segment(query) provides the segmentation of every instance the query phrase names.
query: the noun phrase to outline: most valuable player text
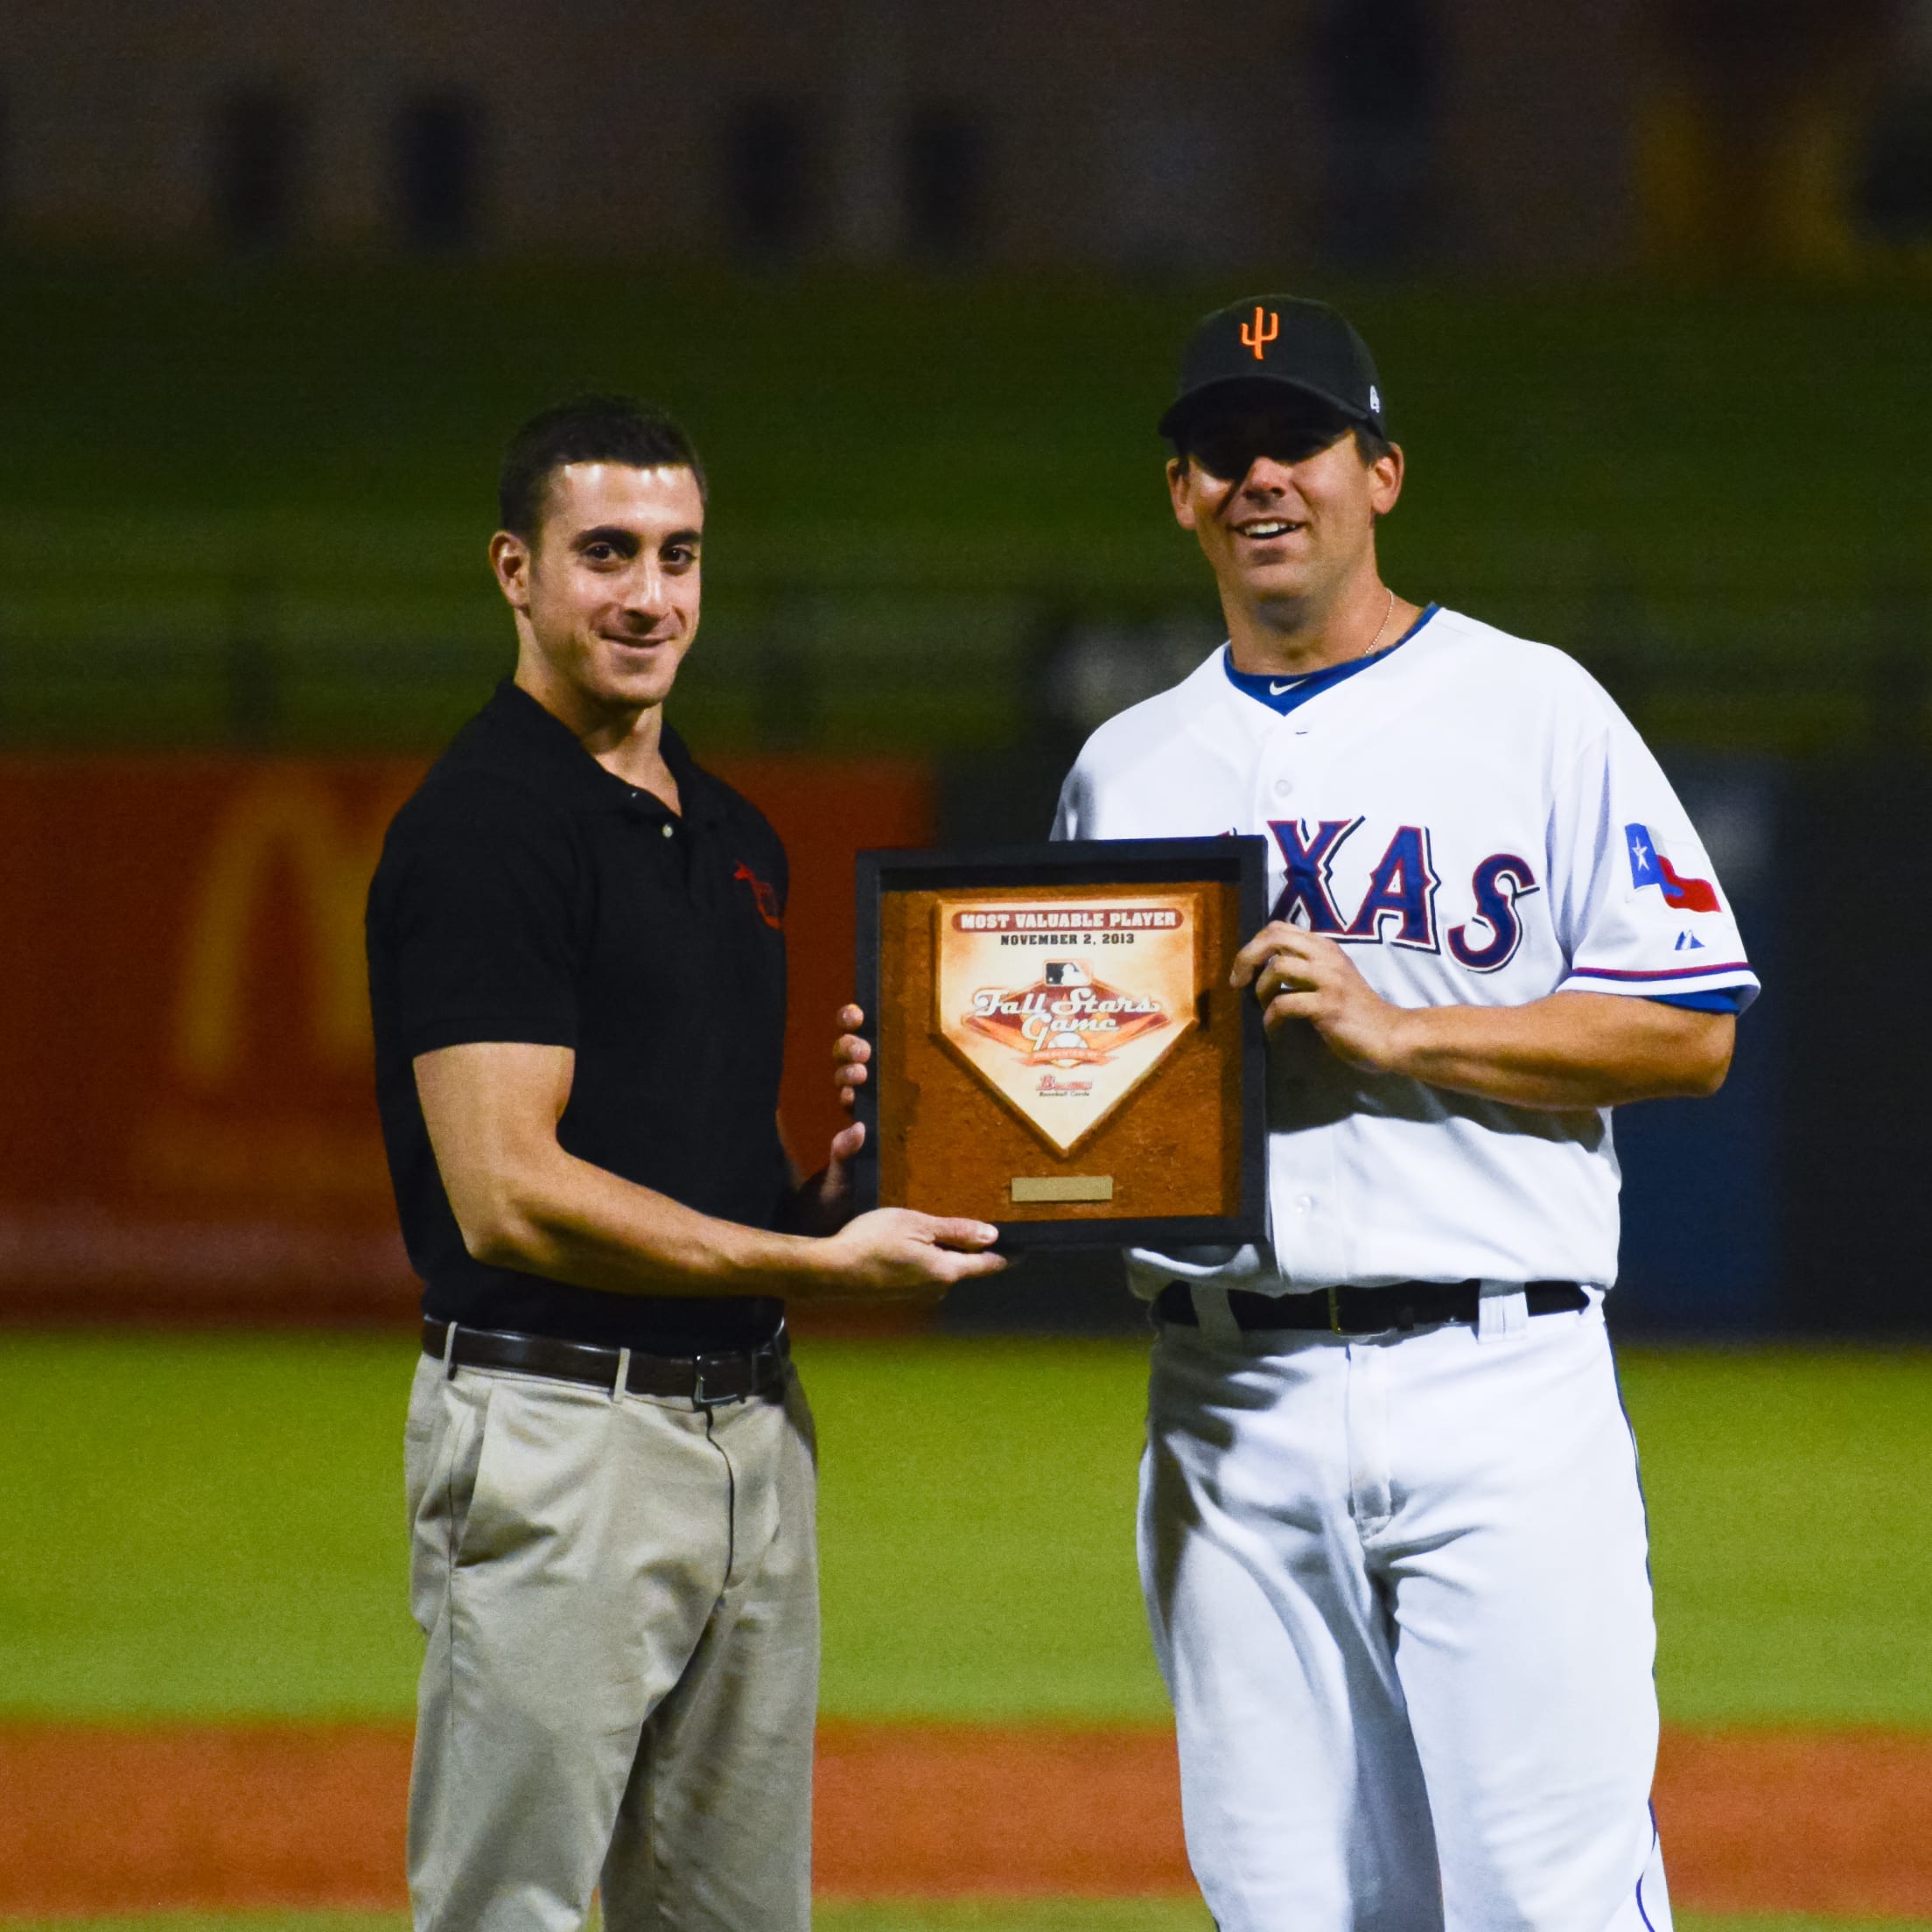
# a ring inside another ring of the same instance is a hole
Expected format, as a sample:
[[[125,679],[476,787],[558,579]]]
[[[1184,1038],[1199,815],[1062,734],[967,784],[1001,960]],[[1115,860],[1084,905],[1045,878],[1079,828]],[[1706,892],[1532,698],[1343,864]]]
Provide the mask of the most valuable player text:
[[[1174,907],[1117,906],[1029,909],[974,909],[955,913],[953,923],[962,932],[1033,933],[1083,932],[1110,930],[1177,930],[1185,923],[1184,915]]]

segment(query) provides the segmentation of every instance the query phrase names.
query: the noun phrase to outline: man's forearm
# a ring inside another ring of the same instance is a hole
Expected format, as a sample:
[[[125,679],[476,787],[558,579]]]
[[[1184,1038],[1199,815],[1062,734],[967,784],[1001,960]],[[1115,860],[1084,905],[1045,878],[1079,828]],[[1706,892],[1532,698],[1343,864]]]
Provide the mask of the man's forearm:
[[[424,1053],[413,1063],[424,1122],[448,1204],[469,1254],[485,1263],[592,1289],[624,1293],[710,1296],[928,1293],[1001,1264],[983,1252],[998,1238],[991,1224],[893,1208],[854,1219],[827,1214],[838,1228],[820,1238],[740,1225],[706,1214],[565,1152],[557,1137],[574,1079],[575,1054],[566,1048],[526,1041],[464,1043]],[[835,1138],[819,1194],[823,1207],[842,1154],[853,1151],[859,1130]]]
[[[1527,1108],[1556,1110],[1597,1109],[1648,1098],[1705,1096],[1718,1089],[1728,1068],[1735,1029],[1732,1016],[1699,1012],[1638,998],[1580,993],[1558,994],[1522,1006],[1499,1007],[1457,1005],[1399,1010],[1384,1068],[1438,1087]]]
[[[826,1284],[828,1269],[822,1242],[806,1237],[763,1230],[711,1217],[558,1150],[494,1185],[488,1202],[470,1204],[457,1214],[469,1250],[480,1260],[592,1289],[654,1295],[796,1295]]]

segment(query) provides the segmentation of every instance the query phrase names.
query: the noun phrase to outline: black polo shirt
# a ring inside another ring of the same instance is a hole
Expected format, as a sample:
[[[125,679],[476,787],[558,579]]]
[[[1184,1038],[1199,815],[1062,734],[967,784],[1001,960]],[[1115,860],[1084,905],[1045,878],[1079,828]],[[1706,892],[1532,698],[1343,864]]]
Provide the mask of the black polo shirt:
[[[433,1158],[412,1074],[416,1055],[458,1044],[509,1040],[567,1046],[575,1052],[574,1082],[557,1134],[565,1151],[710,1215],[765,1228],[775,1225],[790,1180],[776,1124],[786,1005],[786,856],[777,835],[753,805],[696,765],[668,726],[662,748],[680,789],[682,816],[603,768],[563,723],[508,680],[452,742],[392,822],[369,895],[367,930],[379,1105],[402,1232],[429,1315],[466,1324],[686,1354],[755,1344],[775,1331],[782,1304],[764,1298],[640,1296],[589,1290],[475,1261],[466,1250]]]

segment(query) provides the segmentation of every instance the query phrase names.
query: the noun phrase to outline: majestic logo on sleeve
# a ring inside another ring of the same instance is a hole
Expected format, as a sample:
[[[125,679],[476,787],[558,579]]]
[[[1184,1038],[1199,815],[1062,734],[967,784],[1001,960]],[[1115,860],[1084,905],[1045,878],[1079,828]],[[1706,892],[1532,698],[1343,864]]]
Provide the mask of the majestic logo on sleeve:
[[[1093,1131],[1163,1060],[1195,1022],[1198,894],[1173,892],[1080,903],[1030,903],[1021,899],[940,900],[934,909],[934,1029],[946,1046],[1053,1148],[1064,1154]]]
[[[1704,878],[1679,876],[1648,827],[1634,822],[1625,828],[1625,839],[1634,887],[1641,889],[1653,886],[1660,887],[1664,902],[1675,910],[1714,914],[1722,910],[1713,882]]]

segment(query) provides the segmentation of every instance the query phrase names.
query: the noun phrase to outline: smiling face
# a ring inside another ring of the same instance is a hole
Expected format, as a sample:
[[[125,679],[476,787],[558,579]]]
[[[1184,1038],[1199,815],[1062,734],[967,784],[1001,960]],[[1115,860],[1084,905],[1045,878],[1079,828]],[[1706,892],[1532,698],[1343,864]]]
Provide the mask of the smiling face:
[[[518,682],[580,732],[662,704],[696,632],[699,616],[704,501],[696,477],[682,465],[640,468],[620,463],[587,462],[562,465],[549,478],[540,524],[530,539],[501,530],[491,541],[492,563],[503,594],[515,613],[519,640]]]
[[[1403,476],[1402,452],[1394,447],[1367,460],[1348,424],[1291,401],[1243,399],[1207,406],[1182,429],[1182,454],[1169,462],[1167,474],[1175,519],[1194,535],[1216,578],[1231,619],[1237,609],[1263,623],[1302,623],[1311,612],[1336,603],[1375,571],[1375,523],[1397,500]]]

